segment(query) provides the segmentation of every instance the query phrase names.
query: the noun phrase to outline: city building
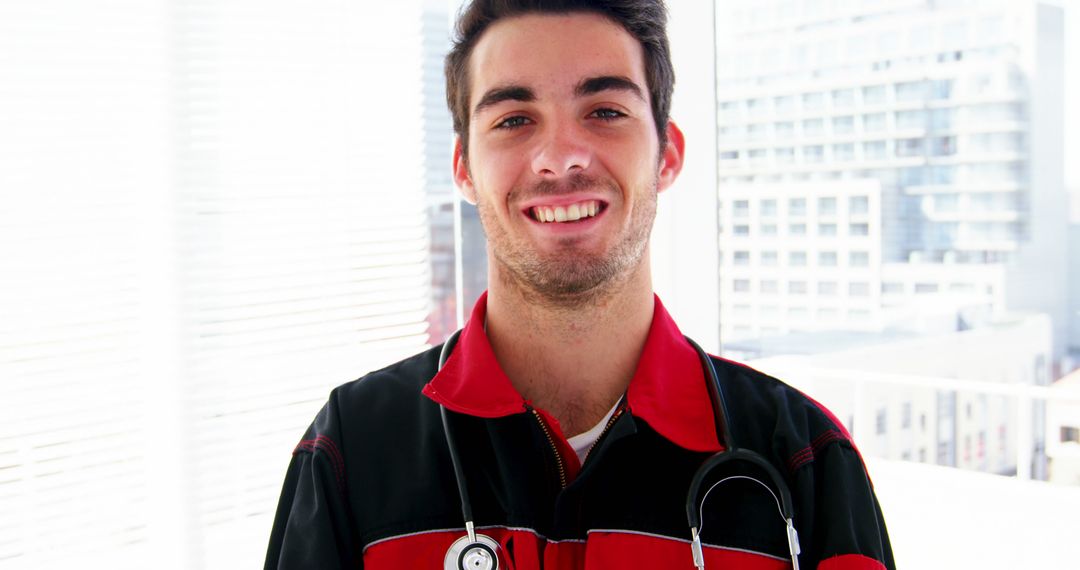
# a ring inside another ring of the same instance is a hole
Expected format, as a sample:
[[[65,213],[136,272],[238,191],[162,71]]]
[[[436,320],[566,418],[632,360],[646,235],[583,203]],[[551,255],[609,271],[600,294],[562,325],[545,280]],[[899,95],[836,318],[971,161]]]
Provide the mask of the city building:
[[[742,356],[752,357],[754,351],[779,355],[752,360],[751,365],[785,379],[822,402],[851,430],[861,451],[867,456],[935,464],[1006,475],[1023,472],[1024,478],[1046,479],[1046,442],[1053,439],[1043,428],[1045,403],[1031,399],[1027,387],[1045,385],[1050,374],[1051,320],[1044,314],[1013,314],[971,330],[941,334],[883,333],[876,335],[825,332],[734,343]]]
[[[724,343],[764,335],[806,330],[880,331],[895,328],[935,331],[968,329],[1012,311],[1033,311],[1051,315],[1054,362],[1064,357],[1068,327],[1067,261],[1061,118],[1063,103],[1063,33],[1061,9],[1032,2],[895,0],[856,2],[776,0],[717,4],[721,287],[721,334]]]
[[[1055,398],[1048,404],[1047,415],[1047,452],[1049,464],[1049,481],[1080,486],[1080,369],[1053,383],[1050,390],[1055,393]]]

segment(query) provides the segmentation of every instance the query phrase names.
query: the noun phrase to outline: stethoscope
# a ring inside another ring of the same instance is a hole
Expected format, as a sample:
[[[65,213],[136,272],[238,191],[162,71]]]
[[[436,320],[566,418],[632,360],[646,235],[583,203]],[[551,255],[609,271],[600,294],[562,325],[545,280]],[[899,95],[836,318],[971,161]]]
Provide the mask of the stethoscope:
[[[720,382],[713,361],[693,340],[686,338],[697,353],[710,379],[707,383],[717,435],[723,439],[724,449],[708,458],[698,469],[692,479],[686,499],[686,514],[691,533],[691,546],[694,565],[699,570],[704,569],[704,555],[700,537],[702,510],[709,493],[722,483],[734,480],[751,481],[765,488],[772,497],[786,526],[786,534],[793,570],[799,570],[798,557],[800,550],[797,533],[793,523],[792,503],[789,489],[776,468],[757,452],[736,447],[726,420],[728,416]],[[447,409],[440,405],[440,412],[461,501],[466,534],[451,544],[444,558],[444,570],[499,570],[500,545],[489,536],[476,532],[462,464],[449,422]],[[721,465],[738,460],[750,462],[765,471],[779,495],[765,483],[756,478],[744,475],[735,475],[723,478],[713,484],[699,501],[700,491],[705,479],[712,470]],[[460,334],[460,330],[452,335],[442,347],[439,364],[441,370]]]

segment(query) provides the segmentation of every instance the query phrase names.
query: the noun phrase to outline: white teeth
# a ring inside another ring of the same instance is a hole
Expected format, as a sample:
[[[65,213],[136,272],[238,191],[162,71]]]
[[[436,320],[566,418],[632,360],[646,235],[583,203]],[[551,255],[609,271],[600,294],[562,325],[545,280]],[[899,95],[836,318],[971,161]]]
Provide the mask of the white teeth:
[[[598,201],[592,200],[566,206],[536,206],[532,208],[532,215],[537,221],[542,223],[575,221],[594,216],[599,212],[600,205]]]

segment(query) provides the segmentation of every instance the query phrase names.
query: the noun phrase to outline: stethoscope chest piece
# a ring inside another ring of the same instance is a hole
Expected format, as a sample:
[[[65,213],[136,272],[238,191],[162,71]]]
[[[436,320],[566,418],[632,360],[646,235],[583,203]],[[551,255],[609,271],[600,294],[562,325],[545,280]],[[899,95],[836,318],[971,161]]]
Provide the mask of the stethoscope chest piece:
[[[470,540],[469,535],[463,536],[454,542],[448,550],[444,559],[444,570],[499,570],[498,556],[499,546],[491,537],[476,533],[475,540]]]

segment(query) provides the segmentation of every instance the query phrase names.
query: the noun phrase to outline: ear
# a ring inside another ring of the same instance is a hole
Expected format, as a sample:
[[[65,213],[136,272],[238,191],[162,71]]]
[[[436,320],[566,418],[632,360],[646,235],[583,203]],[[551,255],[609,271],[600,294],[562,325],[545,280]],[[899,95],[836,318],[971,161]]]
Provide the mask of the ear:
[[[472,182],[467,163],[467,160],[463,153],[462,144],[459,136],[455,138],[453,150],[452,168],[454,181],[465,200],[475,206],[477,202],[475,189]]]
[[[685,145],[684,137],[681,131],[673,121],[669,120],[666,128],[667,142],[661,153],[659,168],[657,190],[662,192],[672,185],[681,171],[683,164]]]

